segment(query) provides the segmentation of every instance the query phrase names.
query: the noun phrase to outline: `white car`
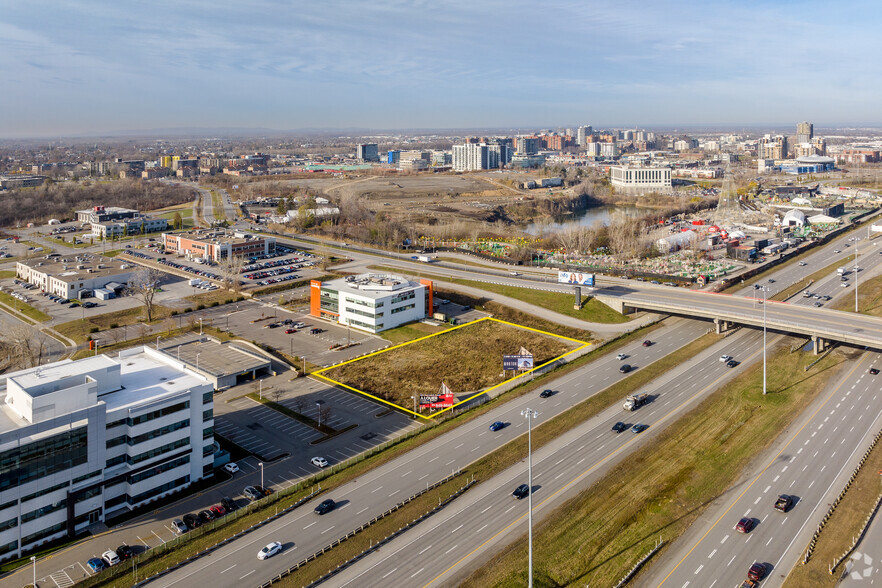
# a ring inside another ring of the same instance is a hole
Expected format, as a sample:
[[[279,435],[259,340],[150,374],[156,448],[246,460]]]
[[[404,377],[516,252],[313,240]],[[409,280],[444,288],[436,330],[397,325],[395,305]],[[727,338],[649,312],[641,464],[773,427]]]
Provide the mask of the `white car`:
[[[325,467],[329,465],[327,460],[325,458],[321,457],[314,457],[310,460],[313,465],[314,465],[321,468]]]
[[[117,564],[121,561],[118,555],[114,550],[107,550],[102,554],[102,558],[108,566],[112,566]]]
[[[295,322],[293,326],[298,329],[304,328],[306,326],[305,323],[301,322]]]
[[[724,363],[727,362],[732,359],[732,357],[724,354],[725,355],[720,356],[719,361]]]
[[[804,261],[800,261],[798,265],[801,266],[805,266],[808,264]]]
[[[617,360],[623,360],[627,358],[627,355],[623,353],[621,353],[616,356]]]
[[[257,556],[259,560],[263,560],[273,556],[278,553],[282,551],[282,544],[279,542],[272,542],[261,549]]]
[[[230,462],[230,463],[225,464],[224,469],[230,473],[235,473],[239,471],[239,469],[238,465],[234,462]]]

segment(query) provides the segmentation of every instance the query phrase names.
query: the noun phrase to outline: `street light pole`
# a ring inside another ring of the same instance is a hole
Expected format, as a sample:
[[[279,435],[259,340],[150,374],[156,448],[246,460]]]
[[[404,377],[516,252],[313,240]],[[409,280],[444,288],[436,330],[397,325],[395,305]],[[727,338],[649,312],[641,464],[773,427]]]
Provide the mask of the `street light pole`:
[[[35,588],[37,587],[36,580],[36,556],[31,556],[30,559],[33,563],[33,587]]]
[[[201,317],[199,318],[200,326],[200,336],[204,335],[203,334],[203,318]]]
[[[766,295],[769,289],[763,285],[762,289],[763,293],[763,395],[767,395],[767,352],[766,339],[767,335],[766,320],[766,304],[767,300]]]
[[[855,291],[855,313],[859,312],[858,311],[858,268],[858,248],[859,246],[857,242],[855,242],[855,258],[854,269]]]
[[[535,410],[528,408],[520,413],[527,419],[528,425],[528,588],[532,588],[533,584],[533,569],[532,514],[532,465],[531,436],[532,420],[536,418],[538,414]]]
[[[322,400],[317,400],[316,403],[317,408],[318,424],[319,429],[321,426],[321,405],[325,402]]]
[[[161,336],[157,336],[156,342],[156,346],[157,352],[159,349],[159,343]]]
[[[261,469],[261,486],[263,489],[264,483],[264,466],[263,462],[259,462],[258,466],[259,465]]]

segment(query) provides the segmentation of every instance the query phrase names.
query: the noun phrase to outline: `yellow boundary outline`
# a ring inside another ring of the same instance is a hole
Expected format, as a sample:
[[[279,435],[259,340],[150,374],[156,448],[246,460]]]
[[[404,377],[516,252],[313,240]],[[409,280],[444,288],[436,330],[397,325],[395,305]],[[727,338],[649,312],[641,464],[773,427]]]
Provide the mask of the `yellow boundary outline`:
[[[315,371],[313,375],[333,384],[368,397],[372,399],[428,421],[436,416],[463,404],[479,396],[525,376],[558,360],[592,345],[590,343],[533,328],[490,317],[483,318],[436,333],[431,334],[359,357],[349,360]],[[542,364],[473,395],[451,406],[426,415],[419,413],[383,399],[333,379],[322,373],[327,371],[381,354],[437,336],[447,334],[463,327],[475,325],[483,321],[491,321],[521,329],[527,330],[556,338],[581,344],[579,346]]]

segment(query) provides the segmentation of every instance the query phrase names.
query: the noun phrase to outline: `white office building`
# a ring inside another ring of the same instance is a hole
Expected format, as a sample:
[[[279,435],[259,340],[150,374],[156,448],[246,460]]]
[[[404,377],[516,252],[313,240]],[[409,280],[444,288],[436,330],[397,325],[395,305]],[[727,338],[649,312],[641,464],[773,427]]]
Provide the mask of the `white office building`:
[[[631,190],[656,191],[660,190],[667,191],[672,188],[671,169],[666,167],[650,167],[623,165],[610,167],[610,179],[613,187]]]
[[[211,474],[213,467],[213,384],[169,355],[144,346],[121,352],[116,360],[102,354],[75,361],[69,359],[4,375],[0,380],[0,560],[16,558],[48,541],[80,534],[91,525],[159,500]]]
[[[371,332],[378,332],[422,319],[432,314],[433,283],[429,280],[420,280],[419,284],[401,277],[384,274],[362,274],[324,282],[312,281],[310,312],[313,316],[337,321],[341,324]]]

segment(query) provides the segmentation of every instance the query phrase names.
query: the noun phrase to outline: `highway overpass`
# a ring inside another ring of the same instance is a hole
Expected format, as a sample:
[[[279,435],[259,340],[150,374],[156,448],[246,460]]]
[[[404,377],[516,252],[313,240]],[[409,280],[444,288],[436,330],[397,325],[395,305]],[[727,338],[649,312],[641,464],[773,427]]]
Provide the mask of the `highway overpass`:
[[[621,312],[628,313],[637,310],[644,310],[712,320],[716,323],[718,331],[723,331],[733,325],[763,326],[763,299],[735,296],[670,287],[647,285],[634,286],[628,285],[600,287],[594,294],[599,300]],[[822,308],[800,306],[770,300],[765,303],[767,329],[810,337],[815,343],[815,352],[823,350],[825,343],[833,341],[882,351],[882,318]]]

